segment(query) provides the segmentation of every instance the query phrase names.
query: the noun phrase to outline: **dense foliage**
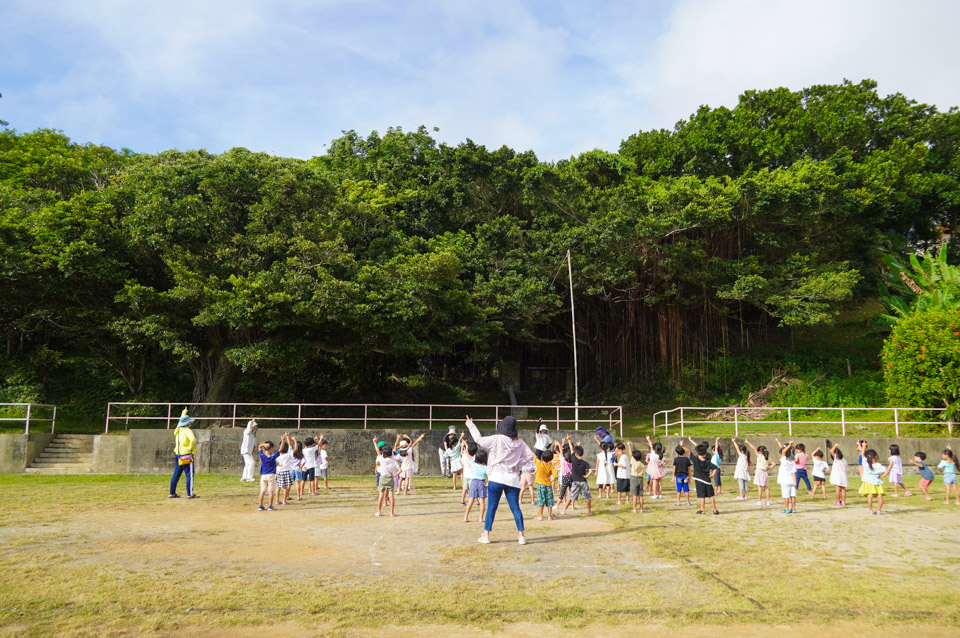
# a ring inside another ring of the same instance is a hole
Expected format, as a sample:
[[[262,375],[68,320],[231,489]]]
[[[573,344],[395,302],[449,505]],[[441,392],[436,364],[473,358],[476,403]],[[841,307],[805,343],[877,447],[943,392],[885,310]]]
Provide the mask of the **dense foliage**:
[[[57,393],[65,374],[95,380],[108,396],[180,398],[224,402],[240,392],[251,399],[321,400],[378,390],[397,377],[421,376],[461,384],[490,385],[503,362],[519,362],[521,368],[562,370],[570,364],[570,333],[563,256],[572,249],[582,385],[595,395],[639,381],[679,379],[693,366],[705,380],[716,356],[747,348],[780,329],[829,324],[843,301],[874,291],[885,251],[931,247],[960,222],[960,115],[916,103],[901,95],[879,96],[872,81],[746,93],[734,109],[704,107],[673,129],[636,133],[616,153],[594,150],[553,164],[539,161],[532,152],[437,143],[426,130],[342,135],[323,156],[299,161],[236,149],[217,155],[199,151],[141,155],[72,142],[56,131],[0,132],[0,314],[7,342],[0,365],[6,395]]]

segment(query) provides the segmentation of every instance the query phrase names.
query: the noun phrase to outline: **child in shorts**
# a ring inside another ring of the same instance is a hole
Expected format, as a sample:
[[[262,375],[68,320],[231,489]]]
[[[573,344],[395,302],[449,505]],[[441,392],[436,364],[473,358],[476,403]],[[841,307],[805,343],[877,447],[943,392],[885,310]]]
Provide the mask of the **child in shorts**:
[[[378,493],[377,510],[374,516],[381,517],[381,509],[385,500],[389,497],[390,505],[390,513],[391,517],[396,516],[395,511],[395,498],[392,498],[394,490],[394,478],[398,476],[400,472],[399,467],[392,456],[392,451],[388,445],[381,447],[381,455],[377,458],[376,465],[376,470],[380,478],[378,488]]]
[[[258,446],[260,461],[260,493],[258,501],[258,511],[264,511],[264,498],[265,494],[269,494],[269,501],[267,510],[272,511],[274,510],[273,506],[276,487],[276,468],[279,452],[274,450],[274,445],[272,441],[266,441]]]
[[[777,483],[781,486],[782,495],[784,502],[783,514],[796,513],[797,486],[796,472],[797,466],[793,459],[793,441],[790,441],[787,445],[782,447],[780,451],[780,464]]]
[[[324,486],[325,489],[329,489],[328,480],[328,472],[329,466],[327,448],[328,442],[321,437],[318,446],[319,449],[316,470],[316,475],[323,478]]]
[[[887,470],[888,476],[888,480],[894,487],[894,498],[899,497],[899,490],[903,488],[905,497],[913,496],[905,486],[902,481],[903,475],[903,465],[898,444],[893,444],[889,446],[890,455],[888,458],[888,465]]]
[[[473,458],[472,473],[468,495],[468,500],[465,511],[463,521],[465,523],[469,522],[469,514],[474,504],[480,504],[480,514],[478,518],[478,522],[483,522],[485,516],[488,491],[487,484],[487,470],[488,452],[482,448],[478,448]]]
[[[289,433],[284,433],[279,450],[279,456],[277,462],[276,484],[277,490],[277,505],[287,505],[289,498],[290,490],[293,483],[292,473],[294,469],[293,449],[289,437]],[[281,489],[284,493],[281,499]]]
[[[617,505],[621,506],[621,497],[625,498],[628,505],[630,497],[630,472],[629,459],[626,452],[626,446],[622,443],[617,443],[615,447],[615,472],[617,495],[618,496]]]
[[[522,505],[524,501],[524,496],[529,488],[530,500],[531,504],[536,502],[535,480],[536,466],[532,460],[521,468],[520,477],[520,494],[519,503]]]
[[[535,469],[536,503],[538,507],[538,515],[535,520],[539,521],[543,520],[543,511],[546,506],[547,512],[548,520],[553,521],[553,516],[552,511],[554,504],[554,497],[552,485],[554,477],[553,458],[553,451],[549,449],[542,451],[540,458],[534,458]]]
[[[672,469],[675,482],[676,492],[676,505],[681,506],[681,495],[685,493],[686,501],[686,505],[691,505],[690,497],[689,476],[690,468],[692,464],[690,459],[687,455],[689,451],[681,445],[677,445],[675,449],[676,456],[673,460]]]
[[[928,501],[932,500],[928,492],[928,488],[932,483],[934,479],[934,474],[930,467],[925,463],[926,455],[923,451],[919,451],[915,453],[912,463],[917,467],[921,477],[919,483],[919,489],[924,493],[924,499]]]
[[[318,495],[316,476],[316,469],[319,449],[316,440],[311,437],[307,437],[304,442],[303,454],[304,456],[304,469],[309,490],[311,495]]]
[[[584,451],[582,446],[578,445],[573,448],[574,457],[571,463],[571,484],[567,499],[562,513],[566,513],[567,509],[582,495],[587,505],[587,514],[592,516],[592,507],[590,491],[587,479],[593,474],[593,470],[590,466],[583,458]]]
[[[818,446],[812,454],[813,460],[813,465],[811,474],[813,479],[813,489],[811,493],[815,496],[818,489],[821,491],[823,499],[826,500],[826,474],[830,468],[824,458],[823,452]]]
[[[633,499],[633,513],[643,513],[644,503],[644,486],[645,472],[646,468],[643,462],[643,453],[639,450],[632,450],[632,444],[628,442],[627,447],[630,458],[630,493]]]
[[[960,506],[960,491],[958,491],[957,470],[957,455],[953,452],[952,447],[948,444],[942,453],[942,459],[938,466],[943,474],[943,480],[946,490],[945,499],[945,504],[950,504],[950,499],[951,489],[954,493],[956,498],[956,504]]]
[[[696,458],[691,460],[693,476],[696,486],[697,497],[699,501],[699,509],[697,514],[705,514],[706,499],[710,500],[714,515],[719,515],[716,505],[714,487],[711,483],[711,479],[720,469],[707,456],[709,449],[708,442],[702,442],[695,447]]]

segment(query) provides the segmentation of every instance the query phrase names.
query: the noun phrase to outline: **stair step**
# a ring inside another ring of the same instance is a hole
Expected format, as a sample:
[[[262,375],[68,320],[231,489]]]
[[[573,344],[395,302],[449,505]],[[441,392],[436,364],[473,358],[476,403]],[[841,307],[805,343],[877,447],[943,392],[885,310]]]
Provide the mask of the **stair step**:
[[[92,473],[92,468],[73,468],[51,467],[40,468],[32,467],[25,468],[25,473],[30,474],[83,474]]]
[[[60,463],[77,463],[92,462],[93,457],[92,453],[87,455],[77,455],[65,457],[63,456],[47,456],[41,455],[35,458],[32,464],[43,463],[43,464]]]

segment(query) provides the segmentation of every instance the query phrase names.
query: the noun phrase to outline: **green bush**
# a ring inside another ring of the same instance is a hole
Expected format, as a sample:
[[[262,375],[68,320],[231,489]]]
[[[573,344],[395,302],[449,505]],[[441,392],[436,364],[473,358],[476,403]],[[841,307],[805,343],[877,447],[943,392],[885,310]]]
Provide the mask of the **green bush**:
[[[882,357],[887,395],[891,404],[913,407],[947,407],[947,412],[943,415],[945,419],[956,420],[958,415],[957,398],[960,387],[960,311],[927,310],[914,312],[904,317],[897,323],[883,346]]]

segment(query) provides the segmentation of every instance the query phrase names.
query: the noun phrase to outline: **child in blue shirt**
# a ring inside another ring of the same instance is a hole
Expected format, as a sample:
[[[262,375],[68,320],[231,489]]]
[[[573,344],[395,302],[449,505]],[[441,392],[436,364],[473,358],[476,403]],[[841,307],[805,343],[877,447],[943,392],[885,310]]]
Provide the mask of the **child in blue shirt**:
[[[258,446],[260,461],[260,493],[258,503],[258,511],[264,511],[264,497],[265,493],[269,492],[269,501],[267,510],[273,511],[273,507],[276,487],[276,468],[279,452],[274,449],[274,445],[272,441],[268,441]]]

